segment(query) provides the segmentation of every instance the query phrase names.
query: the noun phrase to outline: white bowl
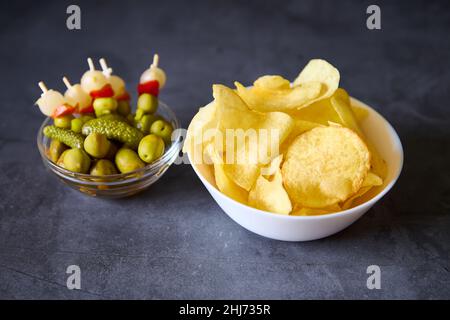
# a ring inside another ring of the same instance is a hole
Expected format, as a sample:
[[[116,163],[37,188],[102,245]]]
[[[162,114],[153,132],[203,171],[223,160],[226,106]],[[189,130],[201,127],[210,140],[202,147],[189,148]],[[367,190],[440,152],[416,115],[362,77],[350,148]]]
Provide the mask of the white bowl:
[[[224,195],[217,189],[213,175],[212,166],[204,165],[192,165],[193,169],[214,199],[227,215],[243,227],[259,235],[273,239],[287,241],[308,241],[323,238],[334,234],[349,226],[364,214],[392,188],[400,174],[403,164],[403,151],[401,141],[392,126],[380,114],[370,107],[356,99],[352,98],[352,105],[358,106],[368,110],[368,115],[360,124],[367,137],[374,145],[387,164],[388,172],[381,191],[369,201],[347,210],[324,215],[312,216],[289,216],[276,214],[256,209],[240,203]],[[192,164],[189,153],[188,158]]]

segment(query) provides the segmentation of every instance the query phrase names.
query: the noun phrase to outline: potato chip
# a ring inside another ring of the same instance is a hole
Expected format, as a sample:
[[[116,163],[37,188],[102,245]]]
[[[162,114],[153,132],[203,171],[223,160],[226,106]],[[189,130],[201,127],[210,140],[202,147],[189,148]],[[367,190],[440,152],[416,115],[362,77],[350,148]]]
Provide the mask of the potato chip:
[[[275,157],[279,155],[279,147],[286,138],[292,129],[293,121],[291,117],[285,113],[277,112],[260,113],[250,110],[238,95],[232,90],[224,86],[218,85],[213,85],[213,91],[217,108],[218,124],[218,129],[222,137],[222,147],[216,145],[216,150],[221,150],[226,153],[226,157],[224,167],[226,174],[238,185],[248,191],[250,190],[258,177],[261,166],[267,164]],[[231,142],[228,135],[229,132],[233,133]],[[239,138],[243,135],[242,139]]]
[[[211,143],[205,147],[205,152],[210,158],[213,163],[214,169],[214,174],[215,180],[217,187],[222,193],[231,198],[246,205],[248,196],[248,192],[241,188],[232,181],[226,174],[223,167],[223,160],[214,148],[213,144]]]
[[[235,91],[223,85],[217,84],[212,85],[214,101],[217,101],[219,111],[221,110],[232,109],[244,111],[248,111],[249,109],[245,102],[237,95]]]
[[[379,155],[376,149],[371,142],[368,141],[360,127],[356,116],[350,104],[350,100],[347,93],[342,89],[338,89],[334,95],[330,98],[330,102],[332,106],[339,118],[341,124],[357,133],[365,142],[370,152],[372,157],[371,161],[372,169],[376,174],[384,178],[386,174],[387,169],[385,163]]]
[[[273,176],[267,178],[261,174],[257,179],[255,184],[249,193],[248,200],[249,205],[258,209],[270,212],[287,215],[291,212],[292,208],[291,202],[287,193],[283,186],[283,182],[280,169],[278,166]],[[278,157],[273,162],[272,168],[280,164],[280,158]]]
[[[305,120],[298,119],[294,119],[294,124],[290,134],[297,136],[314,128],[322,126],[322,125],[318,123]]]
[[[203,147],[212,139],[204,140],[203,134],[209,129],[213,128],[217,126],[216,109],[214,102],[212,102],[202,108],[200,108],[198,112],[194,117],[189,125],[185,141],[183,147],[183,152],[189,152],[194,159],[198,160],[202,153]]]
[[[275,75],[261,76],[248,88],[235,81],[236,91],[221,85],[213,85],[214,102],[200,109],[190,124],[183,151],[198,155],[213,165],[210,174],[214,174],[215,183],[220,192],[237,201],[268,212],[305,216],[328,214],[348,209],[369,200],[381,190],[387,170],[386,163],[381,157],[374,146],[366,137],[360,123],[370,114],[367,110],[355,104],[346,91],[339,87],[340,75],[336,68],[324,60],[314,59],[309,62],[292,84],[285,78]]]
[[[334,96],[336,96],[342,99],[346,104],[350,106],[355,117],[358,123],[363,120],[368,116],[368,112],[367,109],[357,106],[352,104],[351,101],[350,97],[346,90],[342,88],[338,88],[335,93]]]
[[[263,175],[266,177],[268,177],[274,175],[279,169],[281,165],[283,158],[283,154],[280,154],[272,160],[269,165],[265,166],[261,168],[261,175]]]
[[[214,163],[214,172],[216,184],[218,188],[222,193],[231,198],[243,204],[247,204],[248,192],[234,183],[231,179],[229,179],[225,172],[222,164]]]
[[[309,62],[294,81],[293,86],[299,86],[303,85],[307,83],[313,83],[318,82],[322,84],[322,91],[320,95],[313,100],[309,101],[307,105],[309,105],[315,102],[332,96],[337,89],[339,85],[340,77],[339,71],[333,66],[325,60],[318,59],[314,59],[309,61]]]
[[[328,125],[329,121],[343,124],[338,114],[335,109],[330,102],[331,98],[336,96],[346,101],[350,101],[348,95],[345,97],[346,93],[342,88],[338,88],[332,96],[321,100],[301,109],[288,112],[294,119],[297,119],[317,123],[324,125]]]
[[[333,95],[333,96],[341,99],[348,105],[350,106],[351,104],[350,97],[346,90],[342,88],[337,88]]]
[[[280,149],[280,153],[282,154],[286,153],[286,152],[288,148],[297,136],[316,127],[322,126],[321,124],[309,121],[297,119],[294,119],[294,123],[293,128],[290,133],[289,135],[282,144]]]
[[[345,201],[343,202],[342,207],[343,210],[346,210],[351,208],[355,200],[360,197],[367,193],[371,188],[372,187],[362,187],[358,190],[359,191]]]
[[[274,147],[272,152],[271,139],[269,136],[268,140],[256,138],[256,140],[250,139],[246,139],[240,143],[238,138],[234,144],[235,146],[234,155],[230,156],[230,152],[226,152],[226,162],[224,165],[224,169],[228,176],[237,184],[246,190],[249,191],[254,184],[260,172],[261,167],[269,162],[274,157],[279,156],[279,144],[277,140],[275,143],[278,147]],[[260,150],[266,150],[261,155]]]
[[[289,80],[283,78],[283,77],[276,75],[267,75],[261,77],[254,81],[254,86],[259,88],[276,90],[289,89],[291,86]]]
[[[224,170],[229,177],[239,186],[248,191],[249,191],[254,184],[260,173],[260,165],[257,163],[255,163],[251,156],[254,152],[249,150],[248,147],[254,147],[254,144],[246,142],[246,145],[237,149],[234,159],[232,159],[232,163],[224,163]]]
[[[287,113],[295,119],[307,121],[324,125],[328,125],[329,120],[330,121],[339,123],[340,120],[336,112],[332,106],[331,107],[330,98],[325,99],[321,100],[301,109],[290,112]]]
[[[246,88],[237,81],[235,84],[238,93],[250,108],[262,112],[278,111],[287,112],[306,107],[317,101],[331,97],[338,87],[340,78],[339,71],[326,61],[318,59],[310,61],[302,71],[294,82],[294,86],[288,88],[285,81],[280,77],[270,76],[266,78],[262,77],[258,79],[259,81],[254,83],[254,87]]]
[[[266,129],[270,131],[272,129],[281,130],[280,135],[281,139],[284,139],[288,134],[292,128],[293,122],[292,118],[287,114],[280,112],[275,112],[261,113],[250,110],[246,104],[233,90],[222,85],[213,85],[213,94],[217,108],[218,129],[223,131],[227,129],[231,129],[235,130],[240,129],[244,130],[251,129]]]
[[[352,130],[362,137],[364,136],[360,128],[352,109],[351,108],[348,99],[348,103],[344,98],[334,95],[330,99],[330,103],[336,112],[340,120],[340,123],[346,127]]]
[[[362,184],[360,189],[353,195],[349,198],[343,202],[342,207],[343,210],[349,209],[352,205],[355,199],[359,198],[360,197],[367,193],[371,188],[375,186],[379,186],[383,184],[383,180],[378,176],[372,172],[368,172],[368,173]]]
[[[368,172],[368,173],[363,182],[361,186],[362,187],[369,187],[378,186],[382,185],[383,181],[381,178],[372,172]]]
[[[358,122],[359,123],[365,119],[366,119],[369,113],[367,109],[355,105],[351,105],[352,110]]]
[[[284,112],[297,109],[309,104],[309,102],[320,95],[322,86],[319,82],[309,82],[292,88],[282,89],[271,89],[259,86],[255,86],[247,88],[238,82],[234,82],[239,95],[249,107],[250,109],[261,112],[268,112],[279,111]]]
[[[365,144],[357,134],[347,128],[339,127],[317,127],[297,137],[289,148],[282,169],[284,184],[291,199],[302,207],[315,208],[321,208],[333,205],[346,199],[359,190],[370,167],[370,154]]]
[[[319,209],[317,208],[309,208],[305,207],[297,208],[291,213],[291,215],[298,216],[306,216],[321,215],[333,213],[341,211],[341,207],[336,204],[332,206]]]

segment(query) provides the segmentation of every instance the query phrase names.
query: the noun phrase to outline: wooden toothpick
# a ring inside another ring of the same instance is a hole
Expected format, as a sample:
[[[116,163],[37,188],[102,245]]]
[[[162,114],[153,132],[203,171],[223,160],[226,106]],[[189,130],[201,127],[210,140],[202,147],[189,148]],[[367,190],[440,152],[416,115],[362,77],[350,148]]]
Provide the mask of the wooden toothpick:
[[[113,70],[112,68],[109,68],[107,64],[105,59],[103,58],[102,57],[99,61],[104,75],[108,77],[112,74]]]
[[[158,67],[159,61],[159,56],[158,54],[154,54],[153,61],[150,67],[152,68],[153,67]]]
[[[44,94],[45,93],[49,90],[48,89],[44,82],[42,81],[41,80],[38,84],[38,85]]]
[[[87,60],[89,67],[90,71],[95,71],[95,67],[92,59],[89,57]]]
[[[67,89],[70,89],[72,86],[70,82],[67,77],[64,76],[63,79],[64,84],[66,85]]]

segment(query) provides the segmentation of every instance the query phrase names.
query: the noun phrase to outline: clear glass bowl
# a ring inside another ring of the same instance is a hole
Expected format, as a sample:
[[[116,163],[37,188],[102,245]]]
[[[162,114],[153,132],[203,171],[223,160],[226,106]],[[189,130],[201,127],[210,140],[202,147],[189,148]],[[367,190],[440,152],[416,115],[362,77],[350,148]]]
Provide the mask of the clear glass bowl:
[[[126,197],[137,193],[145,189],[157,181],[163,175],[179,154],[181,147],[181,136],[179,124],[174,112],[165,104],[159,101],[158,113],[171,123],[174,129],[175,134],[171,146],[165,150],[164,155],[154,162],[140,169],[128,173],[103,176],[94,176],[87,174],[76,173],[65,169],[55,164],[48,158],[47,153],[51,140],[43,134],[43,128],[51,124],[52,118],[46,118],[39,130],[37,137],[37,145],[44,164],[48,170],[55,174],[58,178],[71,187],[90,196],[96,196],[110,198],[115,198]]]

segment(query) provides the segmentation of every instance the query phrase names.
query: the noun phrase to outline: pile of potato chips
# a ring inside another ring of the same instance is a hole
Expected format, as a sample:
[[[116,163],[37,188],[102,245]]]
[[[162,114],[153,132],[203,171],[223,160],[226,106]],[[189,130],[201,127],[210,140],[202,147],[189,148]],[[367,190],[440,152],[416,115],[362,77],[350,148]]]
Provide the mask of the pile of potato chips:
[[[289,215],[317,215],[341,211],[366,201],[379,191],[386,174],[386,165],[370,142],[366,138],[358,123],[366,116],[366,110],[352,106],[347,92],[339,87],[340,74],[338,70],[326,61],[317,59],[309,62],[292,84],[281,76],[261,76],[249,88],[235,81],[236,90],[222,85],[213,85],[214,101],[199,110],[190,124],[183,150],[188,153],[194,164],[206,163],[212,166],[217,187],[222,193],[235,200],[252,207],[274,213]]]

